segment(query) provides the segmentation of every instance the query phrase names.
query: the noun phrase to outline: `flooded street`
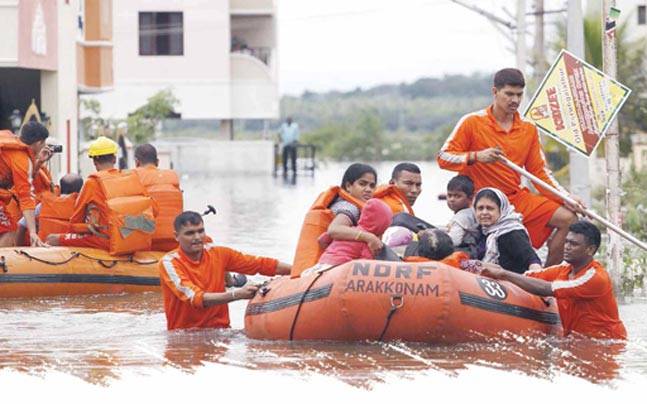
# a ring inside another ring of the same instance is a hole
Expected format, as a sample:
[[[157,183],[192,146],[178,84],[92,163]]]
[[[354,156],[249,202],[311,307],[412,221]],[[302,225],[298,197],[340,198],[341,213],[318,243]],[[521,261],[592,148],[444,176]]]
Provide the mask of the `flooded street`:
[[[297,377],[307,374],[325,374],[352,386],[370,388],[394,377],[403,379],[437,373],[452,376],[471,371],[476,366],[491,369],[492,382],[497,384],[497,370],[512,371],[540,381],[566,374],[594,383],[615,386],[629,376],[647,377],[647,302],[637,302],[620,306],[620,313],[630,335],[626,345],[608,344],[595,341],[572,339],[523,338],[510,335],[488,343],[451,345],[429,345],[397,342],[393,343],[281,342],[257,341],[246,338],[242,330],[246,302],[240,301],[230,305],[232,330],[166,331],[161,296],[157,293],[114,296],[92,296],[30,300],[22,299],[0,300],[0,371],[11,369],[34,375],[45,375],[52,371],[59,371],[97,385],[111,385],[126,373],[147,375],[153,372],[176,371],[193,374],[214,363],[251,371],[245,375],[251,385],[269,372]],[[183,179],[186,208],[201,211],[210,203],[219,213],[205,218],[208,233],[216,242],[253,254],[272,256],[288,262],[292,259],[303,215],[318,193],[328,186],[338,184],[345,165],[333,164],[320,169],[314,177],[299,177],[296,182],[267,176],[193,177]],[[436,196],[453,174],[438,170],[434,164],[423,164],[423,192],[415,207],[418,214],[432,223],[446,223],[451,211]],[[377,167],[381,182],[387,179],[393,164],[384,163]],[[0,372],[0,386],[7,375]],[[213,375],[221,374],[212,368]]]

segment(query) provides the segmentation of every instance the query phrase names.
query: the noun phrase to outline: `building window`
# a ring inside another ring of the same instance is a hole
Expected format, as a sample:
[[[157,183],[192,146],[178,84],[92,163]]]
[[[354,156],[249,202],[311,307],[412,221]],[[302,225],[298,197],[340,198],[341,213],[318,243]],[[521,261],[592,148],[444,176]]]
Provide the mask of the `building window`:
[[[646,25],[647,23],[647,6],[641,5],[642,6],[638,6],[638,25]]]
[[[139,12],[139,54],[143,56],[164,55],[183,55],[183,12]]]

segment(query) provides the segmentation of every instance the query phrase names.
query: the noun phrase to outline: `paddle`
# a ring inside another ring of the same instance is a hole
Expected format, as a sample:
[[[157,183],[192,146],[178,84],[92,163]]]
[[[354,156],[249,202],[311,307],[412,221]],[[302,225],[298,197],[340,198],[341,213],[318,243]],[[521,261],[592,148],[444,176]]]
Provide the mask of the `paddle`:
[[[518,166],[506,158],[501,155],[500,161],[516,172],[532,181],[536,184],[546,189],[555,195],[567,202],[574,205],[578,205],[578,203],[569,196],[561,192],[537,177]],[[583,208],[582,211],[588,216],[594,219],[616,233],[637,246],[647,251],[647,244],[628,233],[605,218],[601,216],[592,210]]]

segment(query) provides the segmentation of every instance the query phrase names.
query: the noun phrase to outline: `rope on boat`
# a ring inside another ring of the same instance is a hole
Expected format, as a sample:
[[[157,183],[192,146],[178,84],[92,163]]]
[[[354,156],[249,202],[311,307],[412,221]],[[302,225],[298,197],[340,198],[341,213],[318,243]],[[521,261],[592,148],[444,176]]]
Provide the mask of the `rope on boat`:
[[[383,338],[387,331],[391,320],[393,316],[399,308],[403,307],[404,303],[404,297],[399,294],[393,294],[390,299],[391,307],[387,316],[385,325],[379,337],[378,341],[383,341]]]
[[[290,328],[289,339],[291,341],[293,340],[293,336],[297,320],[302,306],[308,293],[312,287],[316,282],[324,273],[333,269],[337,267],[342,264],[338,264],[340,265],[335,265],[328,268],[322,269],[317,271],[317,274],[301,296],[295,315]]]
[[[95,257],[79,252],[72,252],[70,257],[61,261],[53,261],[37,257],[24,250],[15,250],[16,253],[25,256],[31,260],[50,265],[58,266],[66,264],[75,259],[81,257],[98,262],[101,265],[106,268],[112,268],[120,262],[125,262],[134,263],[140,265],[149,265],[157,263],[160,260],[146,260],[148,261],[136,260],[132,255],[122,259],[117,258],[113,259],[106,259]]]

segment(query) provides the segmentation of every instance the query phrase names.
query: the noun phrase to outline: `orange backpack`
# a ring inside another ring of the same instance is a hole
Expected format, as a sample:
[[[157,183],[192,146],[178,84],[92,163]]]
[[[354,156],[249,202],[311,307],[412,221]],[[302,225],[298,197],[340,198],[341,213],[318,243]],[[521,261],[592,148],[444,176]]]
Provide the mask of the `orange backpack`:
[[[179,184],[179,179],[177,175],[174,171],[154,168],[142,167],[133,170],[138,176],[142,184],[150,196],[158,204],[158,214],[155,219],[156,221],[156,230],[152,237],[152,249],[158,251],[169,251],[177,247],[177,241],[175,240],[173,223],[175,219],[183,210],[183,196]]]
[[[50,234],[59,234],[71,232],[71,225],[69,221],[73,214],[78,193],[58,196],[51,192],[43,192],[39,195],[41,208],[38,220],[38,231],[39,237],[43,240]]]
[[[415,216],[412,208],[407,198],[397,186],[393,184],[383,185],[378,186],[374,193],[373,197],[380,199],[390,207],[394,215],[400,213],[405,212]]]
[[[334,186],[320,194],[306,215],[301,230],[291,271],[291,278],[298,277],[304,270],[311,267],[316,264],[323,251],[320,246],[318,240],[319,236],[327,231],[328,227],[334,218],[334,213],[328,208],[338,196],[343,199],[354,204],[361,209],[366,205],[364,201],[355,198],[338,186]]]
[[[109,254],[118,255],[132,253],[136,251],[146,251],[151,249],[152,236],[155,231],[155,223],[152,198],[148,194],[135,173],[129,172],[121,172],[117,174],[104,171],[99,171],[88,176],[97,180],[106,198],[108,224],[107,235],[109,239]]]

